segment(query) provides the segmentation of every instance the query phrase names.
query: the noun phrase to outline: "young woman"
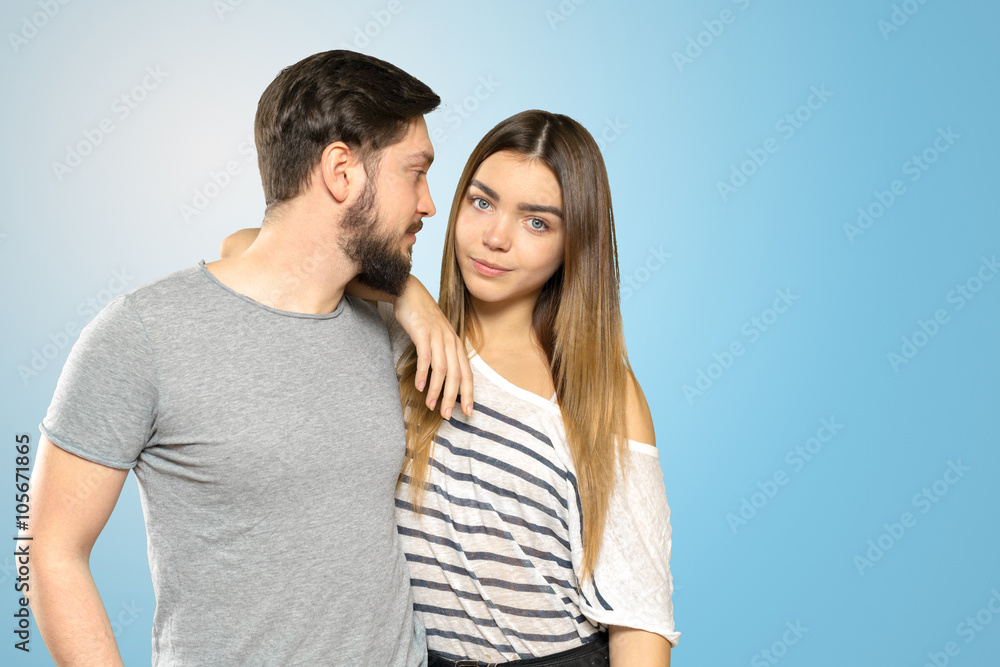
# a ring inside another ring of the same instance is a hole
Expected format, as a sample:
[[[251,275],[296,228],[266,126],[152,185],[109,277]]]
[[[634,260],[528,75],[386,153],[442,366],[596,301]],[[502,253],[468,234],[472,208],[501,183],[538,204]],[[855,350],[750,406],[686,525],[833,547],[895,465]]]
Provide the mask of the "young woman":
[[[468,659],[486,663],[592,665],[606,655],[608,632],[612,665],[668,665],[670,646],[678,642],[672,619],[669,513],[649,410],[627,359],[619,305],[618,268],[610,189],[603,160],[593,137],[570,117],[530,110],[502,121],[482,139],[469,158],[457,188],[446,233],[439,304],[468,348],[477,398],[471,416],[456,410],[446,421],[415,388],[416,354],[400,327],[389,317],[407,425],[408,457],[397,492],[397,524],[411,572],[415,606],[426,628],[431,667]]]
[[[440,382],[419,392],[426,365],[386,304],[379,307],[390,328],[406,422],[408,457],[397,488],[397,526],[410,569],[416,611],[426,628],[431,667],[462,665],[607,665],[621,666],[670,665],[670,648],[680,638],[673,625],[669,513],[650,412],[628,362],[619,307],[618,265],[609,182],[601,154],[591,135],[572,118],[541,111],[525,111],[501,122],[480,141],[467,162],[454,198],[447,229],[439,296],[439,306],[467,347],[474,379],[475,402],[471,413],[435,403]]]

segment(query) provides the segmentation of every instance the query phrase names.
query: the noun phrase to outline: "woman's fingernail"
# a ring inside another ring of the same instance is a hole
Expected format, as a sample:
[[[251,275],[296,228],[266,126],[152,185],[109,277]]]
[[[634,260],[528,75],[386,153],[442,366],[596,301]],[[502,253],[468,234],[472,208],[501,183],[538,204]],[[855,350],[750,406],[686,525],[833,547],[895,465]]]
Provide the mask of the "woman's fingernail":
[[[419,381],[416,386],[418,390],[419,391],[423,391],[425,386],[425,381]]]

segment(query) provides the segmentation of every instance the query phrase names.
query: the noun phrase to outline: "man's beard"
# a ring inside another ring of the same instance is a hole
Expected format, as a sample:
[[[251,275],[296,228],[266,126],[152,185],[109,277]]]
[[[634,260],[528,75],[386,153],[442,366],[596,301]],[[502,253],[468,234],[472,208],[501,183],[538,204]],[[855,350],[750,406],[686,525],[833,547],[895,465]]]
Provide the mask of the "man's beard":
[[[411,250],[404,256],[400,251],[401,239],[390,230],[380,235],[378,231],[379,219],[376,207],[376,194],[372,179],[370,179],[358,201],[345,214],[341,224],[345,233],[341,241],[341,248],[349,258],[357,263],[360,269],[357,279],[363,284],[375,290],[386,292],[394,296],[399,296],[403,290],[411,270]]]

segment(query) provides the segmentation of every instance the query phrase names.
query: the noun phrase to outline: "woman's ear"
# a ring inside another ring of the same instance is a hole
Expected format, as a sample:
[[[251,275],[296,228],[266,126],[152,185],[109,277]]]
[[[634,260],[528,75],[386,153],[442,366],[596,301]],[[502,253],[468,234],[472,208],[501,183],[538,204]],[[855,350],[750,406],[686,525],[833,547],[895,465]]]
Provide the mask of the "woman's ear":
[[[358,169],[363,169],[360,161],[350,147],[343,142],[338,141],[327,145],[322,154],[320,164],[320,171],[325,185],[331,195],[338,203],[342,203],[349,197],[352,186],[357,186],[360,178],[364,178],[359,174]]]

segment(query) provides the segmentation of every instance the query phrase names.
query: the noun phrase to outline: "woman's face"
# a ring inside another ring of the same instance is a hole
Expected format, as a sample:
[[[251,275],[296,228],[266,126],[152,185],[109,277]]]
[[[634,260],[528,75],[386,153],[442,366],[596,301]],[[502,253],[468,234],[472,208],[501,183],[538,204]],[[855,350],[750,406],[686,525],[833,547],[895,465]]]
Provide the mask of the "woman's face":
[[[523,155],[510,151],[501,151],[489,156],[477,169],[458,211],[455,228],[457,260],[466,286],[474,299],[494,303],[528,298],[534,301],[547,281],[563,263],[565,232],[561,189],[552,170],[541,161],[525,159]]]

